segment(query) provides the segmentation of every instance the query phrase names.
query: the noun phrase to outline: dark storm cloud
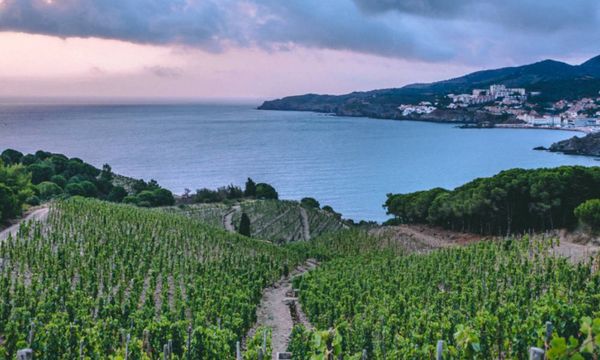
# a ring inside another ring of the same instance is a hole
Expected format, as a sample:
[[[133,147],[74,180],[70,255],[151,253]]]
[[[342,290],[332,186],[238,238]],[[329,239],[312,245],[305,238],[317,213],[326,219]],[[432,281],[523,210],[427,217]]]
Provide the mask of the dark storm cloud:
[[[581,27],[600,24],[599,19],[599,2],[595,0],[514,0],[462,0],[458,1],[440,0],[354,0],[360,9],[369,14],[374,14],[394,11],[403,14],[408,14],[420,16],[427,18],[448,19],[461,19],[469,21],[485,21],[497,24],[508,29],[527,29],[531,31],[541,31],[556,30],[564,28]]]
[[[245,47],[256,46],[277,52],[295,45],[316,48],[346,50],[389,57],[433,61],[447,61],[478,62],[494,56],[527,58],[567,51],[593,52],[599,40],[599,2],[595,0],[506,0],[502,1],[482,0],[327,0],[101,0],[0,0],[0,30],[52,35],[63,37],[96,37],[154,44],[180,44],[217,52],[230,47]]]

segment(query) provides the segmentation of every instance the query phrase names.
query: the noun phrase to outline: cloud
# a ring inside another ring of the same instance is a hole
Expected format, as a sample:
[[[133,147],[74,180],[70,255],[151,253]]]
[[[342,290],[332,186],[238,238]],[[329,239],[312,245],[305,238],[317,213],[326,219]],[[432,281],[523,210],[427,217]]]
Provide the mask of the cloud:
[[[488,61],[494,57],[522,60],[570,52],[591,53],[600,39],[600,4],[595,0],[503,0],[466,0],[458,1],[436,0],[145,0],[2,0],[0,4],[0,30],[42,34],[64,37],[93,37],[122,40],[136,43],[165,45],[178,44],[217,53],[233,48],[261,48],[268,51],[283,51],[297,47],[344,50],[393,58],[429,61],[450,61],[462,63],[475,63]]]
[[[160,66],[152,66],[144,68],[147,70],[147,71],[156,76],[162,78],[177,78],[182,77],[183,73],[182,69],[174,67]]]

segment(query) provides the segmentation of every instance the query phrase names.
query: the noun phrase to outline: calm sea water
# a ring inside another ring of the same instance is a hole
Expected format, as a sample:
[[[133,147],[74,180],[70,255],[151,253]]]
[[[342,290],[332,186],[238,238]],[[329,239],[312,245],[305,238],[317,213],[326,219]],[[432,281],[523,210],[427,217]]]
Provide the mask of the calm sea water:
[[[314,196],[324,205],[329,204],[349,218],[383,221],[387,218],[382,207],[386,193],[409,192],[438,186],[452,188],[477,177],[492,175],[502,170],[517,167],[526,168],[549,167],[568,164],[595,166],[600,164],[591,158],[532,151],[533,146],[549,144],[576,135],[570,132],[539,130],[509,130],[501,129],[461,130],[452,125],[337,117],[305,112],[257,111],[250,105],[18,105],[0,105],[0,149],[14,148],[26,153],[41,149],[79,157],[97,166],[109,162],[115,172],[145,179],[153,178],[176,193],[182,193],[185,188],[216,187],[232,183],[242,185],[247,177],[274,184],[282,198],[299,199],[305,196]]]

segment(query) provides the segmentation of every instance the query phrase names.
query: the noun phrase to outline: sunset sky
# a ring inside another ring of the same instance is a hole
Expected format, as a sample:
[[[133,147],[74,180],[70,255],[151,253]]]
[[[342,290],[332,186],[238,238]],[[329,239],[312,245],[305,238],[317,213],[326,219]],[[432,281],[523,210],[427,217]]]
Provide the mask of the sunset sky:
[[[447,1],[442,0],[149,0],[0,0],[0,96],[71,96],[185,98],[268,98],[308,92],[335,93],[399,86],[409,83],[439,80],[486,68],[517,65],[549,58],[577,63],[600,54],[600,3],[596,0],[506,0],[502,1],[482,0]]]

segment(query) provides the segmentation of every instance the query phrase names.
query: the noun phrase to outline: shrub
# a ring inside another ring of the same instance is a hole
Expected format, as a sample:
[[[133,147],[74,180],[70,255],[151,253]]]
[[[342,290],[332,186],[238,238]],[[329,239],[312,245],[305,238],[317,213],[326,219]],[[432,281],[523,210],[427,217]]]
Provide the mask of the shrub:
[[[107,200],[112,202],[116,202],[118,203],[123,201],[125,197],[129,196],[127,192],[123,187],[119,186],[114,186],[109,193],[107,197]]]
[[[50,181],[56,184],[62,188],[64,188],[67,182],[66,178],[64,176],[60,175],[55,175],[50,178]]]
[[[43,200],[47,200],[52,198],[63,193],[63,189],[55,183],[53,182],[48,181],[44,181],[36,186],[39,195]]]
[[[31,180],[33,184],[38,184],[44,181],[49,181],[54,174],[54,170],[51,164],[44,162],[38,162],[28,166],[28,169],[31,173]]]
[[[268,184],[264,183],[260,183],[256,185],[256,197],[260,199],[278,199],[278,194],[274,187]]]
[[[600,199],[592,199],[586,201],[578,206],[574,211],[575,215],[582,224],[587,227],[592,231],[596,231],[600,230]]]
[[[311,197],[306,197],[302,199],[301,200],[301,205],[307,208],[311,208],[318,209],[320,208],[320,203],[315,199]]]

